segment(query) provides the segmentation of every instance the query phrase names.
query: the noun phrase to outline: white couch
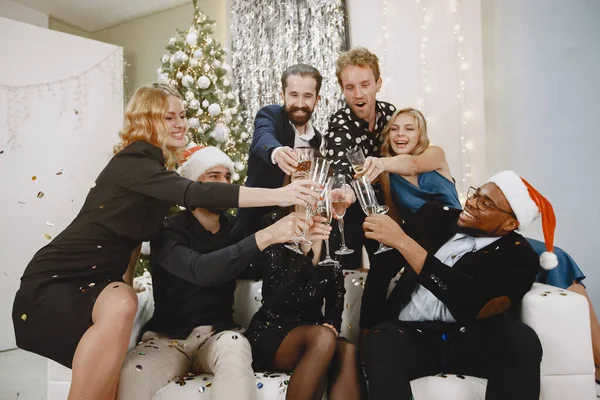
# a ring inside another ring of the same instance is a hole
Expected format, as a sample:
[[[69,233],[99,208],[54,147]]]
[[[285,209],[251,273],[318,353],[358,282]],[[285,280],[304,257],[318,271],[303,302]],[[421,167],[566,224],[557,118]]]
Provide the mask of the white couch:
[[[541,369],[541,400],[562,400],[566,399],[591,400],[596,398],[588,308],[585,298],[577,294],[546,285],[536,283],[525,297],[521,309],[521,319],[536,331],[541,341],[544,353]],[[415,400],[481,400],[485,399],[486,380],[470,377],[463,380],[450,374],[446,377],[424,377],[411,382]],[[346,270],[346,292],[341,335],[357,344],[359,330],[358,325],[361,299],[366,273]],[[211,375],[199,375],[170,382],[155,395],[154,400],[195,399],[209,399]],[[252,316],[260,306],[262,281],[238,281],[234,309],[234,320],[241,325],[247,326]],[[280,373],[256,372],[258,400],[284,400],[290,375]],[[50,360],[48,370],[48,400],[63,400],[67,398],[71,377],[71,371]],[[137,279],[147,290],[138,294],[139,304],[131,346],[135,346],[135,339],[141,327],[151,316],[153,309],[152,289],[150,277]]]

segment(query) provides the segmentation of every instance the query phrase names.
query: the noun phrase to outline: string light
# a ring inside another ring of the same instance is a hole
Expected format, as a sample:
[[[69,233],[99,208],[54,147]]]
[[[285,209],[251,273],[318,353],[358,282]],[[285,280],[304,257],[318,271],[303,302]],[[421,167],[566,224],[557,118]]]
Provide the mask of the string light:
[[[388,4],[387,0],[382,0],[381,5],[382,14],[381,14],[382,40],[382,44],[383,54],[380,60],[380,73],[383,83],[389,83],[387,75],[388,53],[388,40],[390,35],[388,31],[387,20],[388,8]]]
[[[431,122],[427,112],[427,100],[428,94],[432,92],[432,88],[428,80],[427,59],[427,41],[428,43],[427,31],[430,20],[428,13],[428,8],[426,0],[416,0],[418,5],[417,6],[420,12],[421,25],[420,32],[420,76],[421,80],[420,91],[420,95],[417,101],[417,107],[426,117],[427,123]]]
[[[476,149],[473,140],[467,140],[467,128],[469,120],[474,117],[472,111],[468,109],[466,93],[467,91],[466,72],[470,66],[468,62],[465,58],[466,50],[465,52],[464,37],[461,33],[461,23],[462,21],[460,0],[451,0],[451,7],[454,19],[453,34],[455,38],[455,43],[457,58],[457,63],[458,81],[457,94],[459,114],[459,128],[461,149],[460,156],[460,170],[462,186],[459,190],[459,198],[462,203],[466,200],[465,189],[473,185],[473,177],[470,160],[470,154]]]

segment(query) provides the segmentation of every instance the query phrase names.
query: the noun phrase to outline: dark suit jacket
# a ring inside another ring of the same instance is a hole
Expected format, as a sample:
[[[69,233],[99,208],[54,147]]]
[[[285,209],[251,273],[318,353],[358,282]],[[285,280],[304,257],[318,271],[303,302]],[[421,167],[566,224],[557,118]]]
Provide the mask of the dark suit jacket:
[[[271,163],[271,154],[274,149],[281,146],[287,146],[294,149],[295,133],[285,112],[283,107],[279,105],[268,105],[259,110],[255,118],[253,138],[249,153],[246,186],[251,187],[278,188],[282,186],[286,174],[275,164]],[[273,208],[258,208],[240,209],[238,216],[243,222],[249,233],[254,233],[259,229],[262,216],[271,211]],[[321,142],[321,135],[315,128],[315,136],[309,143],[311,147],[318,149]]]
[[[374,257],[365,286],[362,302],[360,324],[361,328],[369,329],[378,323],[396,321],[403,306],[409,302],[416,285],[420,284],[429,290],[446,305],[456,320],[462,324],[469,324],[480,318],[484,318],[503,313],[509,305],[519,303],[523,296],[532,286],[539,267],[538,257],[529,244],[523,237],[515,232],[506,235],[486,247],[475,252],[467,253],[452,267],[445,265],[434,256],[441,246],[455,235],[456,222],[461,211],[439,205],[426,204],[410,219],[403,226],[404,231],[422,246],[429,253],[420,274],[416,274],[398,251],[391,251]],[[389,283],[404,265],[405,269],[395,288],[386,300]]]

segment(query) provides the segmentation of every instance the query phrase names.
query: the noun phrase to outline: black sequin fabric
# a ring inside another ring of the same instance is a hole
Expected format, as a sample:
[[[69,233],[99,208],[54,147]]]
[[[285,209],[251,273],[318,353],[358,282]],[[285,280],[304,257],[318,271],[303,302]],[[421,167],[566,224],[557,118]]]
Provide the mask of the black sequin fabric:
[[[329,323],[334,326],[339,332],[341,328],[341,320],[344,304],[344,277],[341,267],[321,267],[312,265],[312,251],[306,256],[298,254],[279,244],[268,247],[263,254],[265,260],[262,292],[263,304],[250,323],[246,336],[252,346],[253,364],[256,369],[272,369],[271,363],[280,344],[289,332],[300,325]],[[285,214],[273,213],[264,218],[273,223]]]

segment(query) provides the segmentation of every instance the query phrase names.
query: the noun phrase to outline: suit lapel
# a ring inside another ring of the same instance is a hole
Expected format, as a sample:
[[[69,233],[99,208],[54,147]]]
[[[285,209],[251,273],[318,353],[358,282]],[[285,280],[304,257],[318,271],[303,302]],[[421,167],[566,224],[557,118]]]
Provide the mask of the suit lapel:
[[[282,127],[283,136],[280,140],[283,146],[287,146],[291,148],[295,148],[295,133],[293,128],[285,112],[285,111],[282,105],[281,111],[283,116],[282,121],[283,126]]]

